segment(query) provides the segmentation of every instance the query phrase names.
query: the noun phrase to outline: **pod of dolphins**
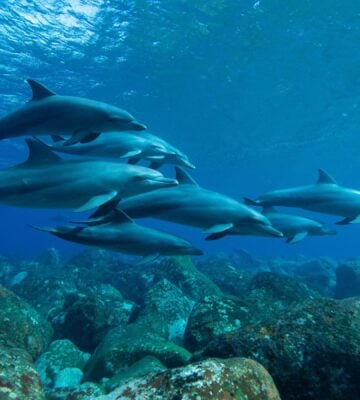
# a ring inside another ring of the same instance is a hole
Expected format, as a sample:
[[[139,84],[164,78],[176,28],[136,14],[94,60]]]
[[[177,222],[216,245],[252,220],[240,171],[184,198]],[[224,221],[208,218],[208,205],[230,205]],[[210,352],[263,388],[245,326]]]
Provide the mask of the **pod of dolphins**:
[[[206,240],[216,240],[228,235],[247,235],[277,237],[284,237],[288,243],[295,243],[309,236],[334,235],[335,231],[322,222],[302,216],[287,214],[278,211],[274,206],[293,207],[343,217],[338,223],[342,225],[360,222],[360,191],[339,186],[334,179],[323,170],[319,170],[319,180],[313,185],[271,191],[253,200],[246,198],[241,202],[219,193],[202,188],[182,167],[195,168],[184,153],[155,135],[145,132],[146,126],[140,123],[128,112],[112,105],[84,98],[58,95],[35,80],[27,79],[32,91],[32,99],[17,110],[0,119],[0,139],[28,136],[25,140],[29,153],[27,160],[22,163],[0,171],[0,202],[14,207],[45,208],[65,208],[80,212],[94,210],[87,220],[75,222],[71,225],[52,228],[33,227],[69,241],[144,257],[143,263],[162,255],[200,255],[204,253],[179,236],[136,224],[133,219],[150,217],[199,228],[206,234]],[[158,169],[165,164],[175,165],[176,178],[166,178]],[[50,135],[53,143],[45,143],[38,138],[43,135]],[[74,159],[62,159],[57,153],[78,156]],[[149,161],[149,167],[135,165],[141,160]],[[250,206],[263,206],[262,212],[257,211]],[[119,163],[125,159],[128,163]]]

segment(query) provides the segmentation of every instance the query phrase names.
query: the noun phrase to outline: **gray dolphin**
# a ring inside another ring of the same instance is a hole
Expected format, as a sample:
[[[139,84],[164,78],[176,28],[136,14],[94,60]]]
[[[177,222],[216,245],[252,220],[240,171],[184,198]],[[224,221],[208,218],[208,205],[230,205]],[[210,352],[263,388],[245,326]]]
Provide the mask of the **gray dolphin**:
[[[189,242],[169,233],[138,225],[125,214],[119,210],[115,210],[104,218],[101,223],[83,222],[90,226],[78,227],[67,226],[54,228],[34,228],[36,229],[48,232],[63,239],[85,245],[99,247],[113,251],[134,255],[143,256],[148,261],[155,258],[160,255],[203,255],[202,251],[192,246]]]
[[[121,197],[128,196],[163,187],[177,185],[177,180],[166,178],[158,171],[140,166],[97,160],[63,160],[40,142],[33,139],[27,139],[26,142],[29,148],[28,160],[21,164],[0,171],[0,202],[11,206],[37,208],[70,208],[80,212],[103,206],[102,212],[106,213],[116,205]]]
[[[264,206],[262,212],[270,221],[273,226],[284,234],[287,239],[287,243],[296,243],[308,236],[316,236],[333,235],[337,233],[325,224],[319,221],[301,216],[283,213],[280,212],[272,206]]]
[[[179,183],[179,187],[153,191],[152,193],[139,195],[125,200],[121,203],[121,209],[134,218],[153,217],[173,222],[200,228],[209,234],[208,240],[217,239],[229,234],[249,235],[282,236],[280,232],[272,227],[268,219],[260,213],[233,199],[222,194],[204,189],[197,185],[190,175],[180,168],[176,166],[176,177]]]
[[[147,160],[151,162],[150,167],[157,168],[164,164],[172,164],[192,168],[196,168],[189,160],[185,154],[159,137],[146,132],[124,132],[120,135],[116,132],[111,132],[100,136],[96,139],[88,143],[79,143],[71,146],[67,146],[65,140],[60,136],[52,136],[55,143],[47,145],[52,149],[59,152],[75,155],[83,155],[93,157],[108,157],[117,159],[122,158],[128,158],[130,163],[134,164],[141,159]]]
[[[31,79],[27,80],[32,90],[32,99],[17,110],[0,119],[0,139],[29,135],[39,136],[37,135],[60,134],[71,136],[66,142],[67,146],[78,142],[87,142],[93,140],[102,132],[115,131],[135,131],[147,129],[146,127],[135,120],[133,116],[124,110],[108,104],[93,100],[78,97],[58,95],[38,82]]]
[[[340,186],[336,182],[332,177],[323,170],[319,168],[319,175],[316,183],[312,185],[277,190],[266,193],[255,200],[246,199],[245,201],[248,205],[253,204],[265,206],[267,205],[295,207],[326,214],[335,215],[345,217],[336,224],[343,224],[356,223],[360,222],[360,191]]]

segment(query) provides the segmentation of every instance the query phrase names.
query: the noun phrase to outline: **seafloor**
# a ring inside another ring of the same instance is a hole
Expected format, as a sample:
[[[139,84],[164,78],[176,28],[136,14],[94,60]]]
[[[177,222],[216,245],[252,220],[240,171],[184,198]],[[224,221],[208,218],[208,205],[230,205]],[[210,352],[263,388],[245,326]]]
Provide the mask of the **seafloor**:
[[[341,262],[326,258],[312,259],[307,258],[260,260],[243,251],[220,255],[195,262],[189,258],[165,258],[146,265],[136,265],[128,260],[115,258],[105,251],[86,251],[67,261],[63,261],[57,251],[52,249],[37,259],[30,261],[12,260],[2,256],[0,263],[0,399],[26,400],[143,399],[225,399],[263,400],[270,399],[299,400],[313,399],[336,400],[360,399],[360,258]]]

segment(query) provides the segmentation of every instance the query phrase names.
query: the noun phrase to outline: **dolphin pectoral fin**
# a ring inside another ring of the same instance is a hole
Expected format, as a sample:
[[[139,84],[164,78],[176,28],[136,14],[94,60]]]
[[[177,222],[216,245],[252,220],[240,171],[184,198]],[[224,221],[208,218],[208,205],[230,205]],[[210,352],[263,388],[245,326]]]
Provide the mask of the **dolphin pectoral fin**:
[[[304,239],[308,234],[309,233],[305,231],[303,232],[299,232],[294,235],[295,236],[289,237],[286,241],[286,243],[293,244],[298,242]]]
[[[43,85],[36,81],[32,79],[27,79],[27,81],[31,88],[32,92],[32,97],[31,101],[35,101],[40,100],[47,97],[55,95],[55,93],[47,88]]]
[[[338,225],[345,225],[349,224],[360,223],[360,215],[359,215],[355,217],[347,217],[335,223]]]
[[[234,224],[230,223],[226,224],[218,224],[211,227],[203,231],[204,233],[211,234],[219,233],[232,229],[234,226]]]
[[[141,150],[132,150],[134,151],[130,151],[124,154],[120,155],[121,158],[131,158],[136,156],[140,154],[141,152]]]
[[[91,133],[87,135],[87,136],[80,140],[80,144],[81,142],[82,144],[91,142],[95,140],[99,137],[101,133],[97,132],[93,132],[95,133]]]
[[[118,193],[119,192],[113,191],[112,192],[92,197],[90,200],[80,207],[75,210],[77,212],[81,212],[88,211],[94,208],[99,208],[109,204],[110,203],[114,201],[114,199],[117,199]],[[109,210],[110,212],[110,210],[115,207],[113,205]],[[119,200],[117,200],[116,203],[117,204]]]
[[[102,217],[96,218],[89,218],[88,220],[80,221],[71,221],[71,223],[87,225],[88,226],[93,226],[102,225],[108,223],[120,224],[127,223],[135,223],[126,213],[119,209],[114,209],[116,210],[109,211],[111,212]]]
[[[160,257],[160,253],[156,253],[154,254],[150,254],[152,255],[145,256],[139,261],[134,265],[140,266],[138,265],[144,265],[150,263],[154,261],[158,258]]]
[[[209,235],[205,237],[205,240],[209,241],[213,240],[217,240],[222,238],[226,236],[227,236],[228,232],[229,231],[221,231],[223,232],[214,233]]]
[[[156,170],[160,168],[162,165],[161,163],[157,162],[151,162],[148,167],[149,168]]]

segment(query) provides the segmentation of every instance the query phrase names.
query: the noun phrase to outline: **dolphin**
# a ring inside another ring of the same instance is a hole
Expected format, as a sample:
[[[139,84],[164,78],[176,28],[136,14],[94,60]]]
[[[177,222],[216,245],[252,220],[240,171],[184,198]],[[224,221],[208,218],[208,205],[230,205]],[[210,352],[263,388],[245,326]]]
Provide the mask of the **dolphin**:
[[[337,183],[328,173],[320,168],[317,182],[312,185],[277,190],[266,193],[255,200],[245,199],[245,203],[249,205],[259,205],[264,206],[268,205],[294,207],[326,214],[345,217],[336,224],[360,223],[360,191],[338,185]]]
[[[100,206],[99,214],[109,212],[118,202],[121,197],[142,193],[146,191],[178,184],[175,179],[166,178],[158,171],[144,167],[113,162],[96,160],[63,160],[40,142],[33,139],[25,139],[29,150],[29,155],[26,161],[17,165],[0,171],[0,203],[18,207],[43,208],[70,208],[76,211],[86,211]]]
[[[66,240],[90,246],[94,246],[117,252],[145,257],[144,262],[148,262],[160,255],[170,256],[171,255],[203,255],[202,251],[192,246],[189,242],[169,233],[138,225],[124,213],[120,210],[114,210],[103,219],[100,223],[87,221],[82,222],[89,226],[82,227],[78,226],[74,227],[70,226],[66,226],[53,228],[43,228],[33,227],[36,229],[48,232],[56,236]]]
[[[178,187],[156,190],[151,193],[139,195],[125,200],[121,203],[121,209],[133,218],[142,218],[153,217],[164,220],[200,228],[209,235],[208,240],[218,239],[228,234],[274,236],[282,236],[281,232],[272,227],[268,219],[260,213],[233,199],[222,194],[204,189],[197,185],[190,175],[179,167],[175,167],[176,171],[176,178],[179,183]]]
[[[271,206],[264,206],[262,212],[270,221],[273,226],[274,227],[283,233],[287,243],[296,243],[308,236],[316,236],[333,235],[337,233],[325,224],[319,221],[305,217],[289,214],[282,213],[273,207]]]
[[[93,140],[103,132],[114,131],[139,131],[147,128],[135,120],[133,116],[126,111],[111,105],[90,99],[70,96],[64,96],[58,95],[35,80],[29,79],[27,80],[32,90],[32,99],[20,108],[0,119],[0,139],[11,138],[27,135],[33,135],[33,136],[53,134],[63,134],[71,137],[65,142],[66,146],[80,142],[87,142]]]
[[[136,164],[141,158],[151,162],[150,167],[157,169],[163,164],[172,164],[191,168],[195,168],[186,155],[178,149],[159,137],[146,132],[124,132],[120,135],[116,132],[111,132],[107,134],[99,136],[98,138],[88,143],[78,143],[68,147],[64,138],[54,135],[52,136],[54,143],[48,145],[53,151],[76,155],[83,155],[91,157],[107,157],[117,159],[128,158],[130,164]]]

